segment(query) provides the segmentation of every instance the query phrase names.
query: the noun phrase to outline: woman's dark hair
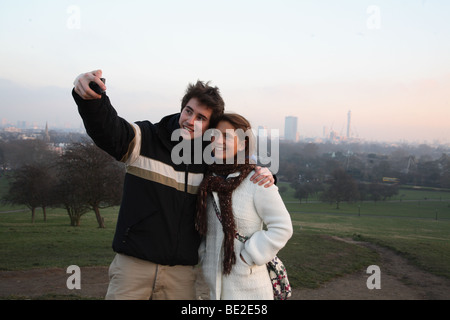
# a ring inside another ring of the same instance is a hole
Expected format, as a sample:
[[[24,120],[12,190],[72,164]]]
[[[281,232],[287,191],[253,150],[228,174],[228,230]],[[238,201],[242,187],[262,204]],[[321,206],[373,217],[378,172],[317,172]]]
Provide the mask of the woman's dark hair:
[[[215,127],[219,119],[224,113],[225,104],[221,96],[218,88],[210,86],[208,82],[197,81],[195,85],[190,83],[187,88],[184,96],[181,103],[181,111],[186,106],[190,99],[195,98],[202,104],[213,110],[210,121],[210,127]]]
[[[241,115],[234,113],[224,113],[218,120],[218,122],[223,121],[227,121],[237,130],[241,129],[242,132],[237,131],[240,140],[245,140],[245,157],[249,158],[255,150],[255,137],[251,129],[251,125],[249,121]]]

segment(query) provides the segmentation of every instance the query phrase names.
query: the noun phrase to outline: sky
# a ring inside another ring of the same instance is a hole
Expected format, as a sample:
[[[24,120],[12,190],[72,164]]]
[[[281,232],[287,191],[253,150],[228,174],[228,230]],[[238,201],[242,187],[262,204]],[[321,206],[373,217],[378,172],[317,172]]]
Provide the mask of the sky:
[[[253,127],[264,126],[283,135],[285,116],[298,116],[298,130],[301,137],[322,137],[325,128],[346,135],[347,115],[351,110],[351,136],[368,141],[450,142],[450,1],[438,0],[239,0],[202,0],[130,1],[0,0],[0,120],[6,122],[29,121],[55,128],[61,126],[80,128],[81,121],[71,95],[74,79],[81,73],[101,69],[106,80],[108,94],[119,115],[131,122],[141,120],[157,122],[165,115],[179,111],[182,97],[188,84],[201,79],[219,87],[226,104],[226,110],[240,113],[249,119]]]

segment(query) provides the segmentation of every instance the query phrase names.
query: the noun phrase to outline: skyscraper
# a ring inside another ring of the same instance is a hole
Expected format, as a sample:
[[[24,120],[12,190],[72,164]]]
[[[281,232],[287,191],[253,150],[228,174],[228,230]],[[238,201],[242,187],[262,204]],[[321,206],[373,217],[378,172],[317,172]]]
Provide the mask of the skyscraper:
[[[297,131],[297,121],[298,121],[297,117],[291,116],[289,116],[285,118],[285,127],[284,136],[285,140],[295,142],[298,140]]]
[[[351,111],[348,111],[347,118],[348,116],[347,125],[347,139],[350,139],[351,129]]]

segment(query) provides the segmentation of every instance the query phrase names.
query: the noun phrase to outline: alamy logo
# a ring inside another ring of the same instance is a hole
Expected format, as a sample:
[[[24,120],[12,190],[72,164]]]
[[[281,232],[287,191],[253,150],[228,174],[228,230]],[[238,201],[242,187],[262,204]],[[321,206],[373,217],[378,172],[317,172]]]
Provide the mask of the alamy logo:
[[[380,267],[376,265],[372,265],[367,268],[366,272],[367,274],[371,274],[368,278],[366,284],[368,289],[372,290],[375,289],[381,289],[381,274]]]
[[[178,142],[172,150],[171,157],[172,161],[176,164],[200,164],[205,163],[209,165],[214,163],[219,164],[231,164],[235,162],[239,164],[245,163],[246,158],[249,157],[259,164],[267,167],[275,175],[279,169],[279,131],[275,129],[271,129],[270,134],[264,134],[256,136],[252,130],[243,131],[242,129],[232,130],[227,129],[225,134],[216,129],[208,129],[202,134],[199,126],[194,126],[194,139],[186,138],[189,134],[186,130],[182,128],[174,131],[170,140]],[[214,141],[224,141],[230,137],[237,137],[238,142],[246,140],[249,145],[247,149],[239,150],[234,156],[234,149],[226,148],[226,157],[216,157],[217,150],[221,147],[214,143]],[[205,148],[203,144],[210,142]]]
[[[67,28],[71,30],[77,30],[81,29],[81,11],[80,7],[75,5],[72,5],[67,8],[67,14],[71,15],[67,18],[66,24]]]
[[[66,282],[66,285],[69,290],[77,289],[81,289],[81,271],[79,266],[76,265],[72,265],[67,268],[66,272],[67,274],[71,274],[68,278]]]
[[[366,25],[369,30],[380,30],[381,28],[381,11],[380,7],[375,5],[372,5],[367,8],[366,13],[370,15],[366,21]]]

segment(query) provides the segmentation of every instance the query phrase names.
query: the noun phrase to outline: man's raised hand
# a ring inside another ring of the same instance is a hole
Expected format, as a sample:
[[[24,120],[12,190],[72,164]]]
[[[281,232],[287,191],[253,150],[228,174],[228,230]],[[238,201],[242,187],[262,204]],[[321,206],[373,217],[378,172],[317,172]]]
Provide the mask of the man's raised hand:
[[[106,90],[106,86],[101,80],[102,74],[102,70],[97,70],[85,73],[80,75],[75,79],[74,84],[74,90],[82,99],[87,100],[100,99],[101,95],[92,90],[89,86],[90,82],[94,82],[104,91]]]

